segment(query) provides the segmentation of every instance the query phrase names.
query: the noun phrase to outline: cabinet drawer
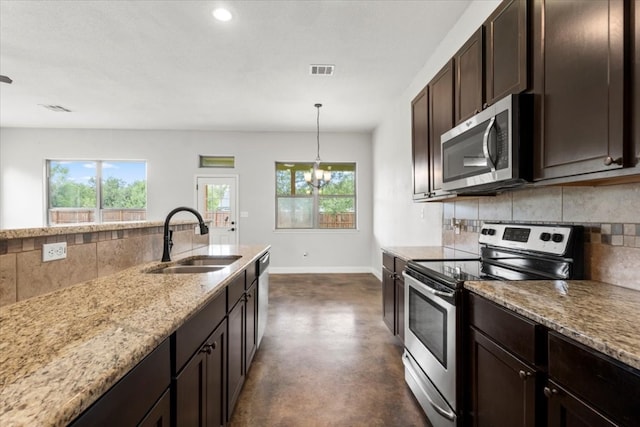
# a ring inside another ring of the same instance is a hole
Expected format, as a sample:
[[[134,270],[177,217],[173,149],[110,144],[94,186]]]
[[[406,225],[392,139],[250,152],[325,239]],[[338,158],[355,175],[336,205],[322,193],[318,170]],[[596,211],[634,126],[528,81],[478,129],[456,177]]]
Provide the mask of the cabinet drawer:
[[[226,288],[202,309],[194,315],[182,326],[175,332],[175,343],[176,363],[175,372],[179,372],[185,364],[202,344],[214,328],[223,320],[226,315],[227,310],[226,301]]]
[[[394,266],[394,259],[393,255],[389,254],[390,253],[383,252],[382,256],[382,260],[383,266],[387,268],[389,271],[393,272],[395,267]]]
[[[483,332],[525,361],[535,365],[544,363],[544,351],[536,351],[536,347],[543,349],[544,342],[541,338],[545,335],[541,325],[520,316],[515,313],[473,293],[468,293],[467,302],[470,324]],[[536,341],[541,342],[541,346],[536,346]]]
[[[258,265],[258,261],[246,267],[246,281],[245,285],[246,289],[250,288],[253,283],[257,278]]]
[[[245,271],[242,271],[239,275],[234,278],[231,283],[227,286],[228,302],[228,310],[231,311],[233,307],[243,295],[245,291]]]
[[[635,425],[640,416],[640,371],[554,332],[549,332],[548,339],[549,365],[549,374],[550,378],[603,412],[615,421],[625,425]]]
[[[100,426],[137,425],[144,417],[168,388],[171,380],[170,355],[170,343],[168,338],[128,373],[96,402],[70,425],[74,427],[87,426],[95,427]]]

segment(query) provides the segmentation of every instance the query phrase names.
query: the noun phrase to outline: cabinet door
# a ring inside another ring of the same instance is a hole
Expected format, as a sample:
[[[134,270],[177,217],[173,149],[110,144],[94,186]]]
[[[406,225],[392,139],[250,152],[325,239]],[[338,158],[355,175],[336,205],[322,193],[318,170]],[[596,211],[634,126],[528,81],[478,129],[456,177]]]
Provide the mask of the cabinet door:
[[[244,337],[245,303],[243,297],[235,306],[228,315],[228,394],[227,417],[229,420],[234,407],[243,385],[244,379]]]
[[[394,312],[395,306],[395,276],[393,272],[383,267],[382,272],[382,298],[383,318],[384,322],[392,333],[395,335],[395,316]]]
[[[247,299],[246,303],[245,342],[245,373],[248,372],[250,366],[256,351],[257,345],[257,330],[256,325],[258,304],[257,303],[257,288],[255,281],[246,294]]]
[[[508,95],[519,93],[528,89],[528,63],[527,59],[528,33],[527,19],[528,11],[528,0],[506,0],[501,3],[484,24],[485,34],[485,79],[486,103],[490,105]]]
[[[483,89],[483,75],[484,71],[483,60],[483,28],[479,28],[460,49],[454,56],[456,74],[455,89],[455,121],[457,125],[482,110],[484,94]]]
[[[227,322],[225,321],[219,325],[207,341],[210,351],[207,351],[206,378],[206,427],[217,427],[226,425],[226,394],[227,386],[226,382],[227,358]]]
[[[141,427],[170,427],[171,411],[171,402],[169,389],[167,390],[147,415],[138,426]]]
[[[620,168],[623,161],[624,71],[623,61],[624,0],[596,1],[568,0],[535,0],[533,23],[535,115],[535,158],[534,179],[541,179],[561,177]]]
[[[396,333],[400,338],[401,342],[404,343],[405,339],[405,320],[404,316],[405,312],[405,300],[404,296],[405,288],[405,283],[401,275],[399,275],[396,281],[396,322],[397,326],[396,329]]]
[[[547,425],[550,427],[572,427],[574,426],[613,427],[618,425],[612,422],[593,408],[574,396],[552,381],[549,381],[548,387],[545,387],[544,392],[548,399],[548,414]]]
[[[429,197],[430,187],[430,182],[429,178],[430,170],[428,144],[429,140],[428,133],[428,89],[426,86],[416,97],[412,102],[412,157],[413,179],[413,200],[420,200]]]
[[[520,426],[536,426],[536,391],[537,371],[522,362],[506,350],[475,329],[471,328],[470,336],[471,364],[470,370],[471,392],[471,417],[473,426],[511,427]]]
[[[429,108],[429,129],[430,179],[432,180],[431,191],[432,195],[446,194],[442,189],[441,141],[441,135],[452,128],[454,125],[454,62],[452,58],[443,68],[431,81],[428,86]]]
[[[206,350],[203,346],[189,361],[177,377],[175,381],[176,399],[176,415],[177,425],[188,427],[204,427],[206,418],[206,362]]]

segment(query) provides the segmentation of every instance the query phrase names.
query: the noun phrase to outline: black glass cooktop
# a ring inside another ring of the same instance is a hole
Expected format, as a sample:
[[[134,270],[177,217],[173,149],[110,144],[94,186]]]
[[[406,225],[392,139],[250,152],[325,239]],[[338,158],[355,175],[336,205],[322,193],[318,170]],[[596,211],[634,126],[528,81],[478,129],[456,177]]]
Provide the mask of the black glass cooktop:
[[[413,260],[408,262],[409,268],[435,280],[447,283],[456,287],[461,282],[473,280],[482,280],[483,276],[481,269],[482,265],[479,259],[457,259],[455,260],[441,260],[437,261],[431,260]]]

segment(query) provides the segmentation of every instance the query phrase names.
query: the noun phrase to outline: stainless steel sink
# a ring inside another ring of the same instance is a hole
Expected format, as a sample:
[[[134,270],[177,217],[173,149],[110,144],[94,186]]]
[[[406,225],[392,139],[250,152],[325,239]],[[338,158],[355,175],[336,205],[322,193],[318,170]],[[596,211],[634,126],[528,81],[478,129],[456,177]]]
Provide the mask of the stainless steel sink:
[[[164,274],[189,274],[206,273],[213,272],[221,270],[225,268],[224,266],[200,265],[175,265],[152,270],[147,273]]]
[[[185,266],[228,266],[242,257],[238,255],[208,255],[206,256],[198,256],[179,262],[180,265]]]

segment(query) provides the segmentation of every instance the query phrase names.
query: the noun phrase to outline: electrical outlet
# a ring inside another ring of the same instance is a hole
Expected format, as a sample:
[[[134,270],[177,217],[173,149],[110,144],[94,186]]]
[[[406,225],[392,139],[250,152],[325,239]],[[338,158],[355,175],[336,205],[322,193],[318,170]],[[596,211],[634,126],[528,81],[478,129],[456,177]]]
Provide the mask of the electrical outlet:
[[[45,262],[62,259],[65,259],[67,256],[67,242],[60,242],[62,243],[43,244],[42,251],[42,261]]]

